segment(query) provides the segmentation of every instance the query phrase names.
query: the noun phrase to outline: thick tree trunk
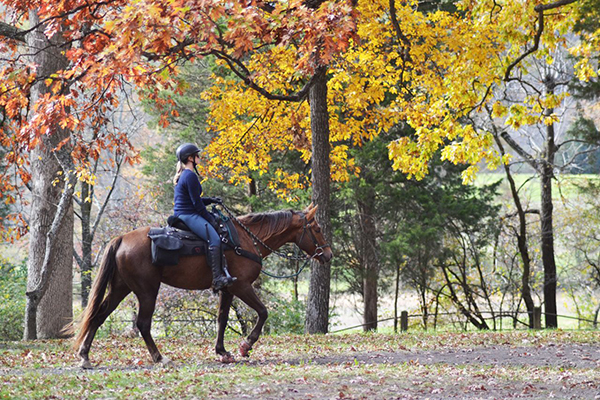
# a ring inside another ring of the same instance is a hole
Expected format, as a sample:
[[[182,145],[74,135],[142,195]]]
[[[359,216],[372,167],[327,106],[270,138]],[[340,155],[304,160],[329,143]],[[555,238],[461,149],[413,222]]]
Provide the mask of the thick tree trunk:
[[[362,254],[363,266],[363,299],[364,303],[363,324],[363,330],[366,331],[376,330],[378,317],[378,295],[377,291],[378,287],[379,265],[379,252],[377,246],[377,240],[376,228],[372,208],[375,200],[373,191],[368,191],[367,198],[362,201],[358,201],[359,216],[361,231],[360,233],[361,237],[360,243],[362,248],[359,252]]]
[[[326,240],[331,244],[332,232],[329,213],[330,207],[330,168],[329,117],[327,103],[327,84],[326,67],[321,67],[316,72],[316,78],[309,94],[312,140],[312,196],[313,202],[318,208],[316,217],[321,227]],[[330,283],[330,263],[323,264],[313,261],[312,266],[307,304],[307,311],[305,325],[306,332],[311,334],[318,333],[327,333],[329,321],[328,317],[329,311]]]
[[[547,328],[558,328],[557,315],[557,304],[556,299],[557,279],[554,249],[552,184],[554,160],[557,149],[555,142],[555,137],[554,124],[549,124],[546,129],[545,157],[542,161],[541,170],[541,238],[542,258],[544,269],[544,291],[545,319]],[[553,77],[548,77],[545,81],[547,93],[551,94],[554,92],[555,84]],[[547,109],[544,115],[549,116],[553,114],[554,109]]]
[[[43,146],[35,149],[31,154],[32,166],[32,198],[30,220],[27,297],[27,305],[24,338],[29,339],[58,337],[62,328],[72,320],[72,272],[73,250],[73,210],[71,201],[63,202],[62,213],[56,218],[63,187],[63,180],[59,179],[57,184],[53,186],[53,181],[58,177],[58,172],[62,170],[52,150],[63,139],[69,136],[69,132],[56,128],[49,137],[44,137]],[[32,61],[37,67],[37,76],[47,76],[66,67],[68,62],[62,54],[63,50],[54,43],[50,43],[43,33],[44,25],[27,35],[28,46],[32,49]],[[32,103],[49,90],[43,80],[32,88]],[[30,18],[32,27],[39,23],[38,17],[33,11]]]

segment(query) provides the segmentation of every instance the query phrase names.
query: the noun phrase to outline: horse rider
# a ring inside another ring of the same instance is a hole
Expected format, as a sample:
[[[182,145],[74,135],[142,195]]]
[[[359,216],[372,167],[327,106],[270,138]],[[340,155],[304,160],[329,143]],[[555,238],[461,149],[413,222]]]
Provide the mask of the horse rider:
[[[224,263],[223,251],[220,237],[218,233],[217,223],[212,214],[208,212],[206,206],[214,203],[221,204],[222,200],[217,197],[202,197],[202,187],[197,167],[200,150],[194,143],[184,143],[177,148],[176,155],[178,160],[176,173],[173,179],[175,185],[174,196],[174,215],[181,219],[195,234],[208,242],[208,248],[206,256],[207,262],[213,273],[213,291],[218,291],[232,285],[238,279],[224,274]]]

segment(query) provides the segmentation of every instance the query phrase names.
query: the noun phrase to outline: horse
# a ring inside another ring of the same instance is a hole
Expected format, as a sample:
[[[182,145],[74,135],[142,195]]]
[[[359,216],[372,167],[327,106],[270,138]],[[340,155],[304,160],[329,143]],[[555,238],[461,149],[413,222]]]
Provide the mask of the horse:
[[[161,283],[188,290],[205,290],[211,287],[212,273],[206,262],[205,256],[181,256],[177,265],[162,267],[151,263],[151,241],[148,235],[150,226],[134,230],[112,240],[106,248],[96,277],[93,283],[88,304],[78,324],[73,324],[68,330],[75,335],[74,347],[78,352],[83,370],[93,368],[88,356],[96,331],[129,293],[133,292],[139,303],[136,325],[155,364],[171,364],[170,360],[160,353],[151,334],[151,324],[157,297]],[[236,228],[242,248],[263,258],[287,243],[294,243],[311,258],[317,259],[321,264],[328,262],[334,256],[315,218],[316,208],[311,205],[302,212],[291,210],[251,214],[236,218]],[[251,332],[239,346],[241,356],[248,357],[250,351],[259,338],[268,315],[267,309],[257,295],[252,285],[261,273],[262,264],[256,261],[238,254],[243,252],[225,251],[229,273],[237,278],[233,285],[221,291],[219,300],[218,329],[215,350],[222,363],[234,362],[235,358],[225,349],[223,341],[233,297],[237,297],[257,313],[258,318]]]

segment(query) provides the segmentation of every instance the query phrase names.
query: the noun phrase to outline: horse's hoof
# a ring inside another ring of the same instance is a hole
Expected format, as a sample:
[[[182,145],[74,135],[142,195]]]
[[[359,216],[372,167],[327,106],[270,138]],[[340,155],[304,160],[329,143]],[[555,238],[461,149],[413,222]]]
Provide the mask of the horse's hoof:
[[[82,360],[80,364],[80,368],[88,370],[89,369],[93,369],[93,367],[89,360]]]
[[[235,362],[235,358],[229,353],[225,353],[227,354],[222,354],[219,361],[222,363],[228,364],[229,363],[233,363]]]
[[[244,341],[239,345],[240,355],[243,357],[249,357],[249,353],[252,348],[250,344],[246,341]]]

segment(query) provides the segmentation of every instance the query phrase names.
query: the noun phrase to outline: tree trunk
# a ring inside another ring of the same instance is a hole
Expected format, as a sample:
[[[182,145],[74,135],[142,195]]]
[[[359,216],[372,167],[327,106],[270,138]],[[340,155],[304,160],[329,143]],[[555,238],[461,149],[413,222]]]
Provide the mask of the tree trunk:
[[[63,139],[69,137],[69,132],[56,127],[50,136],[43,137],[43,146],[39,146],[31,152],[32,198],[30,220],[27,297],[27,305],[24,338],[29,339],[59,337],[61,329],[72,320],[72,276],[73,254],[73,211],[70,195],[62,204],[62,210],[58,207],[64,185],[63,179],[59,179],[56,185],[52,184],[62,169],[53,151],[56,145]],[[45,76],[67,67],[68,62],[62,54],[63,49],[59,48],[55,39],[51,42],[44,36],[44,26],[39,26],[27,36],[28,44],[32,50],[32,63],[37,65],[37,76]],[[49,90],[43,80],[32,87],[31,104],[35,104],[36,100]],[[40,22],[37,14],[33,11],[30,16],[31,25],[35,26]]]
[[[316,76],[314,83],[310,90],[309,95],[312,138],[312,196],[313,202],[318,208],[316,216],[326,240],[331,244],[332,230],[329,213],[330,207],[330,166],[329,119],[327,103],[327,84],[326,67],[321,67],[315,72]],[[306,332],[311,334],[318,333],[328,333],[328,323],[330,288],[330,263],[322,264],[312,260],[310,283],[307,304],[307,311],[305,325]]]
[[[110,188],[102,204],[98,210],[94,221],[92,223],[92,203],[95,198],[96,200],[94,186],[86,182],[81,182],[81,195],[78,203],[80,207],[80,211],[79,215],[81,224],[81,256],[78,255],[74,248],[75,258],[80,268],[81,274],[81,304],[84,309],[87,305],[92,281],[91,276],[94,267],[94,263],[92,257],[93,244],[96,231],[117,183],[118,178],[120,174],[121,161],[115,159],[116,163],[116,167]],[[95,175],[98,170],[98,160],[96,160],[92,170]],[[97,138],[94,134],[94,140]]]
[[[362,255],[363,264],[363,302],[364,300],[363,327],[364,331],[377,330],[378,310],[377,306],[378,300],[377,290],[378,286],[379,264],[379,254],[377,246],[377,239],[376,230],[372,208],[375,200],[373,191],[369,191],[364,201],[358,200],[359,217],[361,230],[360,234],[361,238],[360,242],[362,249],[359,250]]]
[[[525,211],[523,208],[517,188],[509,166],[505,164],[504,168],[510,188],[514,204],[517,210],[517,214],[519,221],[519,227],[516,235],[519,252],[523,265],[521,284],[521,294],[522,298],[525,303],[529,318],[529,328],[533,330],[534,324],[534,302],[531,293],[530,278],[531,280],[531,259],[529,253],[527,241],[527,224]],[[501,154],[503,157],[505,154],[504,148],[498,136],[496,134],[495,139]]]
[[[552,190],[552,166],[548,161],[542,166],[541,189],[542,202],[541,213],[541,226],[542,258],[544,269],[544,287],[545,319],[547,328],[558,328],[556,293],[557,285],[556,266],[554,252],[553,229],[553,213]],[[548,131],[553,130],[553,126],[548,126]]]
[[[91,201],[86,201],[92,194],[92,189],[88,183],[82,181],[81,186],[81,214],[82,244],[82,253],[80,269],[81,271],[81,305],[83,310],[87,306],[92,280],[91,276],[92,272],[92,243],[93,239],[91,231],[91,215],[92,205]]]
[[[552,183],[554,161],[556,150],[554,124],[549,124],[546,129],[545,157],[542,161],[541,170],[541,238],[542,258],[544,270],[544,289],[545,319],[547,328],[558,328],[556,296],[557,282],[555,256],[554,252],[553,217]],[[551,94],[554,92],[555,84],[553,77],[547,77],[545,81],[547,93]],[[555,111],[552,109],[547,109],[544,114],[549,117]]]
[[[396,266],[396,271],[394,297],[394,330],[395,334],[397,332],[398,324],[398,307],[400,276],[400,266]]]

